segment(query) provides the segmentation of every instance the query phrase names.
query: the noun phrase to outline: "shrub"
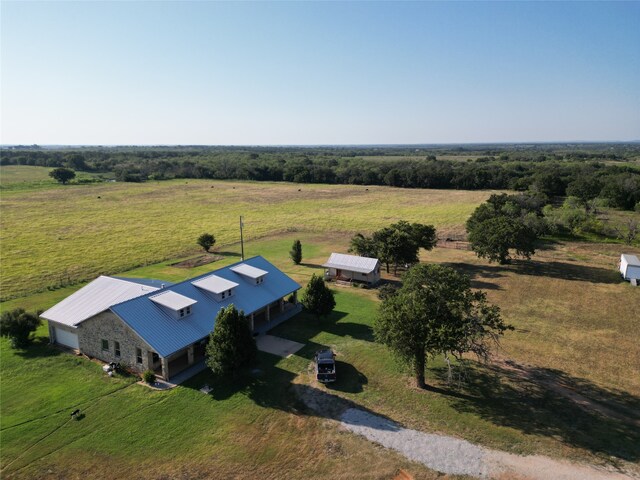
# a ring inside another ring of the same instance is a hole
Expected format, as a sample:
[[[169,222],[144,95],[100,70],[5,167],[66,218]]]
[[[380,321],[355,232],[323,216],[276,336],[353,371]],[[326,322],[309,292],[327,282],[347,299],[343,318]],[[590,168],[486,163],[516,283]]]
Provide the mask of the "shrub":
[[[146,370],[143,374],[142,377],[144,381],[145,382],[149,384],[154,384],[156,381],[156,375],[154,371],[150,370]]]
[[[31,342],[31,333],[35,331],[41,323],[39,316],[35,314],[26,312],[23,308],[17,308],[12,310],[3,312],[0,318],[0,336],[7,337],[11,340],[12,348],[24,348]]]

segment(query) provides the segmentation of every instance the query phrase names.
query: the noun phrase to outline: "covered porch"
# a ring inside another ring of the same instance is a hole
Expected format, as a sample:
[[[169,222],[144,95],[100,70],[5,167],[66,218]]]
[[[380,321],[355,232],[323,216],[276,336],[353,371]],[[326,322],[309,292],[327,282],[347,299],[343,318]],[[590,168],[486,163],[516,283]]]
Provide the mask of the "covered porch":
[[[283,298],[247,316],[252,332],[256,335],[264,334],[269,330],[292,317],[301,311],[302,305],[297,302],[297,292],[294,292],[293,303],[287,301]]]
[[[206,345],[208,337],[202,339],[175,353],[166,358],[160,357],[156,354],[151,352],[148,354],[153,355],[153,361],[150,361],[150,365],[153,365],[154,372],[165,380],[168,380],[187,369],[197,364],[204,362],[205,358]]]

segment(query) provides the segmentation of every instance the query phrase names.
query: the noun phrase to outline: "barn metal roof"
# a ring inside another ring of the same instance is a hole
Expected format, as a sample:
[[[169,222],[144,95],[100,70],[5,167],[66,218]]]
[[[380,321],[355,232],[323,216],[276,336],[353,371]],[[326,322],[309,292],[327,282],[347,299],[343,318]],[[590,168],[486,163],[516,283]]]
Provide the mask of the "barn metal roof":
[[[111,306],[158,290],[158,288],[139,283],[132,279],[128,280],[105,276],[100,276],[41,314],[41,318],[71,326],[76,326],[83,321],[106,310]]]
[[[167,290],[160,293],[149,296],[149,299],[156,303],[171,309],[175,311],[178,311],[189,306],[194,305],[197,301],[177,293],[170,290]]]
[[[356,272],[368,274],[374,271],[379,262],[379,260],[375,258],[364,257],[346,254],[332,253],[328,261],[322,266],[329,268],[336,268]]]
[[[257,256],[243,261],[246,265],[268,272],[268,280],[258,284],[240,275],[233,270],[239,264],[234,264],[189,280],[168,287],[164,290],[175,292],[197,301],[191,308],[191,315],[176,320],[169,312],[149,299],[152,294],[143,296],[112,306],[111,310],[115,313],[154,349],[159,355],[166,357],[207,336],[212,331],[218,311],[231,304],[248,315],[299,289],[298,284],[261,256]],[[237,284],[234,295],[218,302],[213,295],[193,284],[213,274],[221,278]]]
[[[628,265],[635,266],[640,266],[640,261],[636,255],[626,254],[622,254],[621,257],[626,261]]]
[[[246,263],[242,263],[235,266],[230,269],[238,274],[246,276],[250,278],[255,279],[259,278],[267,274],[268,272],[264,270],[254,267]]]

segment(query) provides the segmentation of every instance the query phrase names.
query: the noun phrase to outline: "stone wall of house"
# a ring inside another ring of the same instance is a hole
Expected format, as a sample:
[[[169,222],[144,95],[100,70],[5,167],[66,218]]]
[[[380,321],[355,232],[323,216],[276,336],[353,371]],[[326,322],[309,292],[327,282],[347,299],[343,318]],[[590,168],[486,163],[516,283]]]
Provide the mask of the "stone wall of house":
[[[80,351],[89,356],[94,357],[106,362],[118,362],[141,372],[149,368],[152,349],[129,327],[116,315],[109,310],[96,315],[81,323],[77,329]],[[137,347],[142,350],[142,364],[137,362],[136,351]],[[119,342],[120,350],[120,357],[115,356],[115,342]],[[102,340],[108,340],[108,350],[102,350]]]

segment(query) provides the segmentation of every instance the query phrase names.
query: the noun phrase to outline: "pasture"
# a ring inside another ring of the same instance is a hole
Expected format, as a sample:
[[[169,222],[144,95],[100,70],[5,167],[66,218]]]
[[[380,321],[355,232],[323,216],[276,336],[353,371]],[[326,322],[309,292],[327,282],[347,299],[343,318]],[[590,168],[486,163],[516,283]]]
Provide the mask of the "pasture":
[[[338,429],[303,406],[296,397],[296,388],[321,389],[415,429],[450,434],[487,446],[516,453],[549,455],[632,469],[640,462],[638,429],[633,426],[640,408],[640,337],[632,311],[640,307],[640,299],[631,286],[620,281],[613,267],[617,247],[598,244],[557,243],[540,252],[533,262],[519,262],[509,266],[490,265],[466,251],[440,248],[424,253],[422,260],[451,265],[470,274],[476,288],[483,288],[517,330],[507,333],[493,365],[471,364],[464,385],[447,385],[442,359],[430,361],[427,380],[432,388],[424,392],[411,387],[411,379],[385,348],[373,342],[371,327],[377,303],[374,289],[337,288],[337,308],[330,318],[322,322],[304,314],[278,327],[274,333],[307,345],[288,360],[261,353],[257,373],[247,373],[231,382],[215,383],[206,372],[171,392],[152,392],[126,378],[108,379],[93,362],[61,353],[45,345],[44,336],[33,349],[15,353],[2,339],[2,425],[3,473],[10,478],[29,478],[50,470],[54,477],[76,478],[91,469],[109,467],[109,478],[135,475],[152,478],[162,475],[264,477],[304,478],[321,472],[339,478],[380,478],[404,467],[418,478],[435,478],[437,474]],[[302,232],[274,236],[246,243],[247,255],[263,254],[303,285],[332,251],[347,246],[348,234],[329,239],[320,234]],[[340,382],[328,389],[315,384],[307,373],[314,351],[328,345],[339,353]],[[131,270],[124,274],[178,281],[238,260],[233,252],[218,262],[192,269],[176,268],[173,260]],[[2,309],[26,303],[43,309],[58,301],[50,296],[59,292],[46,292],[4,303]],[[294,238],[303,240],[303,265],[292,265],[287,252]],[[80,422],[67,421],[68,411],[79,405],[87,415]],[[206,381],[217,386],[208,398],[196,390]],[[579,393],[588,406],[580,406],[567,392]]]
[[[460,191],[396,189],[385,187],[314,185],[256,182],[228,182],[196,180],[176,180],[141,184],[125,183],[107,183],[59,188],[3,192],[0,208],[2,227],[0,236],[3,273],[0,283],[1,298],[5,300],[49,288],[59,288],[91,279],[100,274],[114,273],[197,252],[196,238],[203,232],[213,233],[221,250],[239,241],[239,215],[245,215],[245,239],[250,240],[284,232],[318,232],[330,236],[367,232],[401,219],[434,224],[442,232],[461,232],[463,223],[476,206],[490,196],[490,191]]]
[[[413,389],[409,376],[384,347],[374,343],[371,328],[378,302],[375,290],[336,287],[337,307],[329,319],[320,322],[304,314],[278,327],[274,333],[307,345],[287,360],[261,353],[257,371],[247,372],[230,382],[214,382],[206,371],[174,391],[151,391],[128,377],[107,378],[97,364],[47,346],[46,326],[39,328],[36,345],[25,351],[10,350],[7,339],[0,339],[0,424],[2,478],[85,478],[88,472],[102,471],[105,478],[211,477],[262,478],[305,478],[322,475],[334,478],[390,478],[402,467],[418,478],[438,478],[436,473],[339,429],[304,406],[295,392],[320,389],[414,429],[448,434],[500,450],[575,459],[640,473],[640,332],[635,314],[640,308],[638,290],[621,281],[615,267],[621,248],[633,254],[640,250],[613,244],[557,241],[545,244],[533,259],[502,267],[476,258],[471,251],[440,248],[422,254],[421,261],[447,264],[471,276],[473,286],[484,290],[516,330],[506,334],[492,364],[470,363],[463,383],[448,384],[442,358],[428,362],[427,391]],[[447,236],[459,233],[467,216],[490,192],[404,190],[380,187],[302,185],[187,180],[144,184],[108,184],[2,192],[2,298],[17,297],[0,304],[2,310],[19,306],[32,310],[48,308],[100,273],[181,281],[238,260],[237,216],[245,214],[245,255],[263,255],[303,285],[333,251],[345,251],[353,232],[368,232],[399,219],[433,223]],[[322,345],[338,351],[339,381],[329,389],[316,385],[309,374],[310,359]],[[223,259],[196,268],[178,268],[173,263],[199,254],[194,238],[205,230],[216,235]],[[296,266],[288,259],[288,250],[296,237],[303,243],[303,264]],[[69,420],[68,413],[78,407],[86,414],[80,421]],[[197,390],[206,382],[216,386],[208,397]]]

